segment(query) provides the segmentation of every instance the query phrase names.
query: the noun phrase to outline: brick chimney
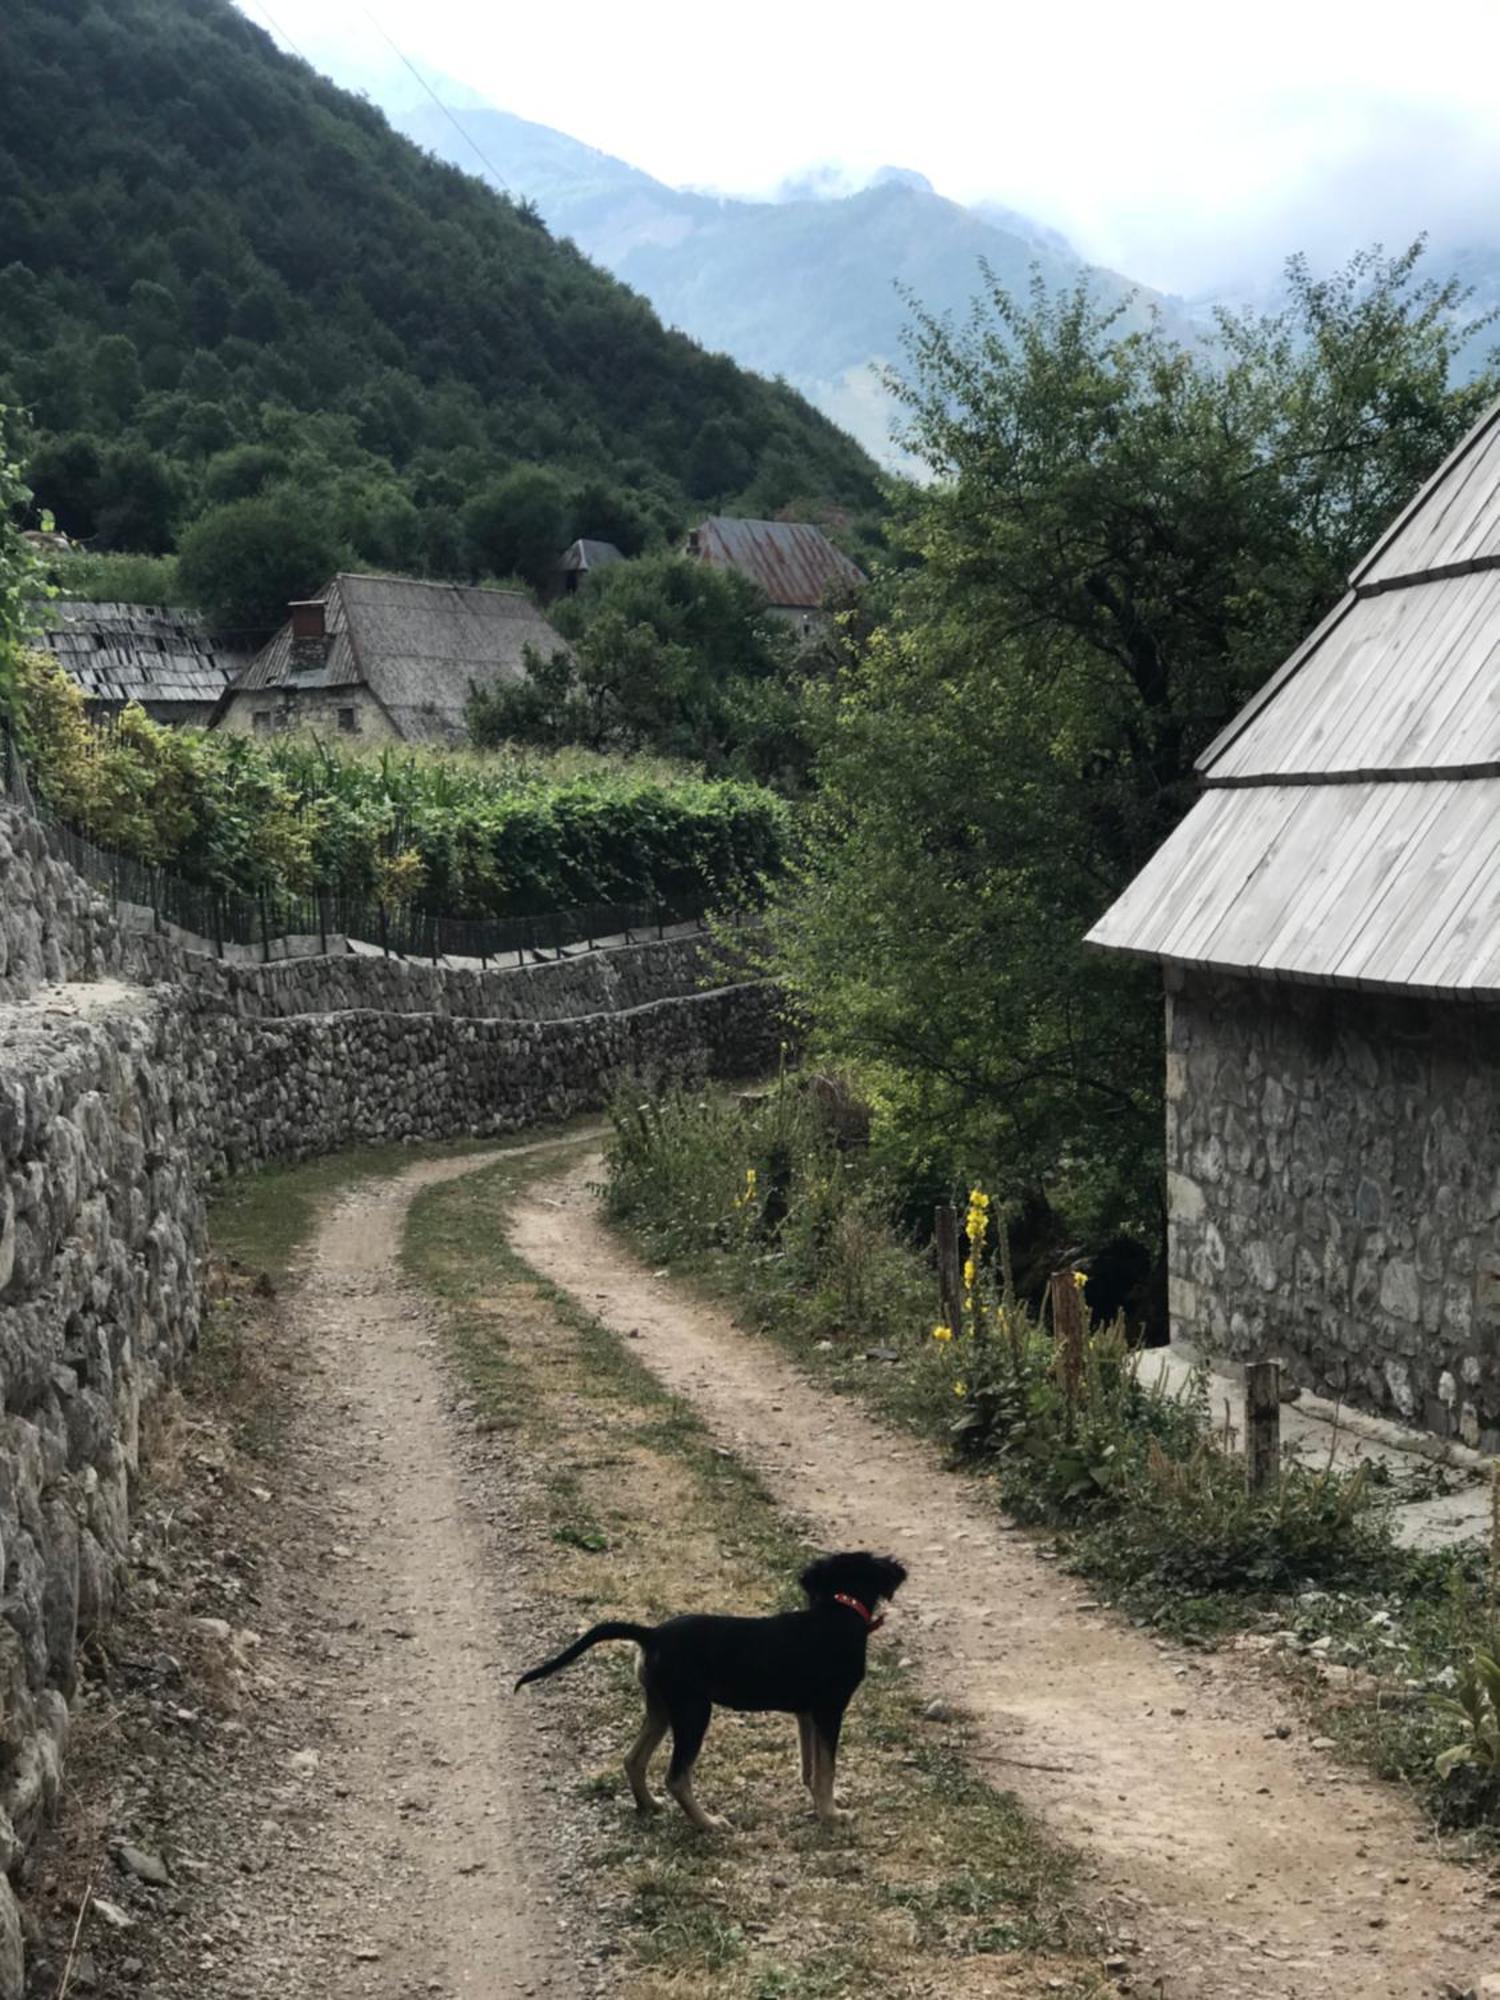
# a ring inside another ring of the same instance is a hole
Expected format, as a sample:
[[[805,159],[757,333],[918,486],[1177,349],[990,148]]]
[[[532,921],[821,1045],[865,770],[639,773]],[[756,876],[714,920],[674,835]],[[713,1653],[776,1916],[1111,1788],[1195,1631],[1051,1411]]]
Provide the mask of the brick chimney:
[[[325,636],[325,603],[321,600],[291,601],[289,607],[291,626],[291,637],[294,642],[309,640],[321,641]]]

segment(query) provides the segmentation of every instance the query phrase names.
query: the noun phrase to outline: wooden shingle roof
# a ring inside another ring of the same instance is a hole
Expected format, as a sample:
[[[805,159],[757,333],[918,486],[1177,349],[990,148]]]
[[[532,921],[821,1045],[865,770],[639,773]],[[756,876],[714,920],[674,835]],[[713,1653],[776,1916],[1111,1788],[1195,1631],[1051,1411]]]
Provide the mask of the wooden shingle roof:
[[[363,685],[375,696],[404,740],[464,741],[465,711],[471,689],[523,676],[527,646],[544,657],[566,649],[560,636],[523,593],[375,575],[341,574],[320,594],[325,605],[325,642],[313,660],[307,642],[293,643],[290,623],[275,634],[235,684],[234,693],[273,688],[316,689]]]
[[[1091,944],[1175,964],[1381,990],[1476,998],[1500,997],[1500,409],[1495,406],[1356,567],[1343,600],[1199,759],[1204,794],[1175,832],[1089,934]]]

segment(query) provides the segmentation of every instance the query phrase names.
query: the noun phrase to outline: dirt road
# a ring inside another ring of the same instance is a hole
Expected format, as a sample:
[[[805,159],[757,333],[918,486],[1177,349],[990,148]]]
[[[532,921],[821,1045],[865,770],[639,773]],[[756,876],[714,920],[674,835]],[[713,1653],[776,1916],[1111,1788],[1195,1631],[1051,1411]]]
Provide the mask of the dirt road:
[[[515,1704],[498,1656],[522,1606],[519,1592],[503,1587],[492,1541],[502,1518],[488,1520],[445,1407],[446,1385],[434,1312],[400,1277],[396,1261],[406,1209],[419,1189],[475,1167],[473,1158],[420,1165],[396,1180],[357,1188],[324,1217],[297,1293],[307,1337],[320,1347],[322,1393],[337,1406],[307,1412],[303,1429],[332,1458],[333,1500],[345,1528],[326,1551],[321,1596],[325,1627],[360,1634],[333,1692],[332,1729],[317,1777],[339,1796],[338,1840],[347,1864],[363,1853],[371,1866],[345,1866],[316,1879],[306,1912],[310,1933],[340,1943],[328,1964],[329,1997],[449,1995],[455,2000],[517,2000],[536,1995],[570,1996],[589,1990],[572,1949],[560,1945],[557,1885],[535,1810],[548,1767],[538,1725]]]
[[[1233,1660],[1181,1653],[1094,1610],[1082,1586],[1049,1567],[1032,1544],[974,1501],[925,1445],[888,1433],[851,1403],[816,1398],[790,1362],[641,1266],[604,1228],[587,1185],[600,1168],[589,1160],[560,1180],[535,1186],[513,1213],[512,1242],[529,1263],[634,1342],[639,1358],[701,1411],[717,1437],[760,1472],[775,1496],[807,1517],[827,1544],[888,1549],[910,1564],[912,1580],[892,1621],[898,1644],[915,1655],[934,1692],[972,1712],[985,1767],[1095,1863],[1098,1900],[1144,1946],[1143,1963],[1171,2000],[1311,2000],[1356,1993],[1364,2000],[1433,2000],[1470,1991],[1500,1963],[1500,1925],[1477,1877],[1447,1862],[1394,1792],[1335,1767],[1273,1693]]]

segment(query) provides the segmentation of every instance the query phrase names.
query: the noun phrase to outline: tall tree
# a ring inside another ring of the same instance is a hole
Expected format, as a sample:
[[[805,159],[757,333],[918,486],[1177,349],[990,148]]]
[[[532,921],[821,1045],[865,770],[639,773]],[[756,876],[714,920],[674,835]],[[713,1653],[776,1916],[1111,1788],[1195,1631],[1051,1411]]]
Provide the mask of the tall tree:
[[[1160,1053],[1155,979],[1090,957],[1082,934],[1186,810],[1197,752],[1336,597],[1352,560],[1476,416],[1493,384],[1449,388],[1455,289],[1420,282],[1416,248],[1394,261],[1366,255],[1324,284],[1293,261],[1288,306],[1273,317],[1223,317],[1214,349],[1186,349],[1156,326],[1129,335],[1083,291],[1057,302],[1037,290],[1028,305],[992,287],[962,329],[918,315],[902,390],[910,445],[935,475],[896,530],[906,566],[885,581],[874,632],[847,662],[823,714],[822,801],[807,866],[775,917],[775,957],[825,1050],[864,1068],[892,1113],[885,1126],[909,1175],[980,1167],[1015,1197],[1041,1189],[1091,1228],[1151,1227],[1158,1208]]]

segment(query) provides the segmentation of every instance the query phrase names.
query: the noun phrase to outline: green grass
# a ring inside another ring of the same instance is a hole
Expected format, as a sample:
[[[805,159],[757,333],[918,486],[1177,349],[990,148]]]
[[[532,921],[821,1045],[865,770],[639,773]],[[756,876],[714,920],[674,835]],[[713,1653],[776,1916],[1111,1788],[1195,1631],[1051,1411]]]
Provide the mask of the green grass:
[[[352,1148],[295,1165],[274,1165],[232,1177],[214,1193],[210,1210],[210,1238],[216,1250],[279,1285],[285,1283],[329,1201],[362,1183],[396,1175],[417,1162],[540,1145],[598,1125],[594,1114],[584,1114],[564,1123],[497,1138],[463,1138],[450,1141]]]

